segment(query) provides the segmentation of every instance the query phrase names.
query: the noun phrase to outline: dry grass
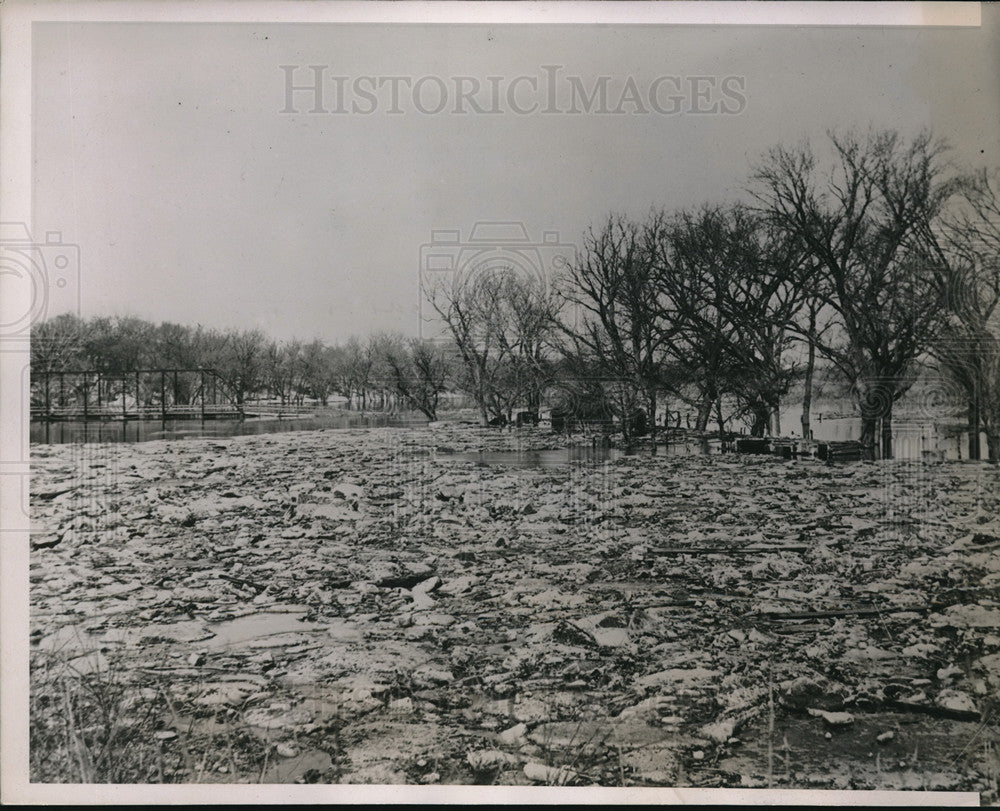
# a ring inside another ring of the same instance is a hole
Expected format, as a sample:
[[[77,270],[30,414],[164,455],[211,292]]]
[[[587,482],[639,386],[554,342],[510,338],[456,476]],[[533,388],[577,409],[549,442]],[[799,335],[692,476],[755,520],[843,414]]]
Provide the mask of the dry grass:
[[[163,703],[157,691],[129,682],[121,675],[124,671],[96,654],[68,661],[57,653],[32,652],[31,678],[29,750],[30,772],[32,782],[136,783],[169,781],[176,772],[155,735]]]
[[[268,753],[271,747],[244,728],[238,712],[212,734],[197,734],[179,715],[169,687],[161,678],[142,675],[111,656],[92,654],[71,659],[62,653],[34,650],[31,655],[31,692],[29,704],[29,757],[31,782],[45,783],[140,783],[257,782],[266,774]]]

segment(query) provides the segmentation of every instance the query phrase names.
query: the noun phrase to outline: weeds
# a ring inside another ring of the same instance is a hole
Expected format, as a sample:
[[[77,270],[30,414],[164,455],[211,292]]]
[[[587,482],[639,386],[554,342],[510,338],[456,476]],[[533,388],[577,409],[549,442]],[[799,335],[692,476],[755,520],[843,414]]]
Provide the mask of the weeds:
[[[769,674],[768,683],[768,732],[767,755],[767,788],[773,788],[773,767],[774,753],[773,748],[775,714],[774,707],[774,686],[773,679]]]
[[[164,783],[217,781],[223,773],[230,780],[254,781],[266,771],[267,746],[233,719],[213,734],[196,734],[194,718],[183,720],[165,681],[131,669],[115,655],[93,651],[83,656],[57,651],[31,651],[31,690],[29,704],[29,762],[32,783]]]
[[[29,758],[31,780],[37,782],[123,783],[168,780],[174,771],[165,766],[154,735],[163,707],[159,694],[126,681],[116,662],[103,660],[97,653],[67,661],[56,653],[32,652],[32,686],[29,707]]]
[[[983,741],[983,758],[985,765],[985,778],[987,787],[984,799],[992,804],[1000,803],[1000,750],[995,742],[989,741]]]

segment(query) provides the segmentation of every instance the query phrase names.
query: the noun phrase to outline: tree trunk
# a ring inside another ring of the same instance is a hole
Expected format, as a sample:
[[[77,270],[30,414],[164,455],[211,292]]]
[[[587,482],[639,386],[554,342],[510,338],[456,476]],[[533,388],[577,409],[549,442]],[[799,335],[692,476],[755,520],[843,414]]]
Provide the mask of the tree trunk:
[[[980,414],[979,401],[977,396],[974,393],[970,399],[968,411],[968,429],[969,433],[968,446],[968,458],[971,460],[981,460],[980,433]]]
[[[755,403],[752,408],[753,420],[751,425],[750,434],[753,437],[764,437],[768,427],[769,411],[763,403]]]
[[[804,384],[803,407],[801,421],[803,439],[811,439],[811,427],[810,418],[816,350],[814,337],[816,317],[815,309],[810,309],[809,334],[807,361]]]
[[[862,416],[861,421],[861,434],[860,441],[863,451],[863,458],[868,461],[875,461],[875,446],[878,418],[877,416]]]
[[[625,420],[622,425],[622,433],[623,443],[627,449],[631,450],[633,446],[633,436],[632,438],[630,427],[627,420]]]
[[[632,417],[633,399],[623,386],[617,386],[617,391],[615,408],[616,414],[612,417],[617,416],[620,422],[623,441],[626,447],[631,449],[634,441]]]
[[[651,449],[651,456],[655,456],[657,452],[656,444],[657,432],[656,414],[657,402],[657,397],[655,389],[648,394],[649,416],[649,422],[648,420]]]
[[[476,384],[474,396],[479,406],[482,424],[484,427],[489,425],[489,410],[487,404],[487,399],[483,376],[486,372],[480,368]]]
[[[711,414],[711,410],[713,403],[712,399],[705,395],[703,400],[699,403],[696,418],[695,430],[701,432],[706,431],[708,422]]]
[[[882,417],[881,434],[881,459],[893,459],[892,416],[893,404],[890,400]]]
[[[986,439],[987,439],[988,458],[991,463],[996,463],[1000,462],[1000,433],[995,433],[987,431]]]
[[[861,442],[863,449],[863,459],[873,462],[878,456],[879,448],[879,421],[882,420],[881,443],[881,458],[892,458],[892,428],[891,424],[895,390],[886,378],[866,381],[859,381],[858,394],[862,425]]]
[[[720,441],[723,437],[724,433],[724,423],[721,404],[721,396],[715,400],[716,411],[716,415],[718,426]]]
[[[780,405],[780,402],[771,405],[771,435],[777,437],[781,437]]]

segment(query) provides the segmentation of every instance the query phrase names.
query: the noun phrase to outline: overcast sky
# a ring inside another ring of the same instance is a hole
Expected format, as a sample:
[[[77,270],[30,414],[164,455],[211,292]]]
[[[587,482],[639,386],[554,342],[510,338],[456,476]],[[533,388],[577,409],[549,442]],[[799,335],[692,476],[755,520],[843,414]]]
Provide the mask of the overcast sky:
[[[82,314],[123,314],[217,327],[259,327],[275,337],[336,341],[383,328],[417,335],[421,249],[435,229],[458,229],[466,239],[475,221],[521,221],[533,242],[555,230],[563,243],[577,242],[584,228],[613,210],[640,216],[652,206],[680,207],[740,198],[752,160],[778,142],[822,141],[827,128],[894,127],[910,135],[926,125],[952,143],[956,162],[1000,165],[1000,6],[984,6],[981,28],[491,26],[36,23],[33,42],[34,226],[36,233],[55,230],[80,247]],[[312,65],[323,66],[320,113],[311,90],[287,92],[286,79],[300,86],[314,84]],[[601,86],[603,76],[607,100],[582,98]]]

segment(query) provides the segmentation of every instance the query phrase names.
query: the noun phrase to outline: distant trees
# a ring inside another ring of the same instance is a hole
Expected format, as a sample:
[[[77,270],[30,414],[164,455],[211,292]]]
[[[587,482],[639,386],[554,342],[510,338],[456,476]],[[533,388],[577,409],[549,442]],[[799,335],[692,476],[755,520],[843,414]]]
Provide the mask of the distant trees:
[[[84,337],[86,328],[85,321],[74,314],[63,314],[32,325],[30,344],[30,363],[32,372],[56,372],[85,367],[83,356]]]
[[[300,379],[301,387],[298,393],[315,398],[323,407],[328,404],[330,394],[336,387],[336,376],[338,360],[338,348],[327,346],[317,338],[302,347],[300,363]]]
[[[308,396],[326,406],[335,391],[355,407],[365,408],[372,404],[380,409],[398,401],[435,419],[441,396],[451,383],[451,367],[447,349],[427,342],[377,334],[366,339],[351,338],[344,345],[330,346],[319,340],[276,342],[259,330],[209,330],[166,322],[157,325],[134,317],[99,317],[88,319],[66,313],[33,326],[30,361],[34,374],[85,371],[105,373],[104,396],[110,399],[126,392],[148,404],[159,400],[162,381],[131,375],[146,369],[164,371],[172,403],[186,406],[196,401],[204,378],[199,374],[174,373],[207,371],[218,381],[217,392],[241,408],[249,401],[263,396],[276,398],[284,405],[301,402]],[[92,386],[85,376],[79,385]]]
[[[301,341],[293,340],[282,344],[271,340],[265,342],[263,363],[263,377],[271,394],[278,397],[283,405],[290,403],[302,389],[303,357],[303,346]]]
[[[211,350],[210,359],[212,366],[226,385],[233,402],[238,408],[242,408],[248,396],[262,388],[266,381],[266,360],[267,338],[259,329],[235,331],[222,335]]]

